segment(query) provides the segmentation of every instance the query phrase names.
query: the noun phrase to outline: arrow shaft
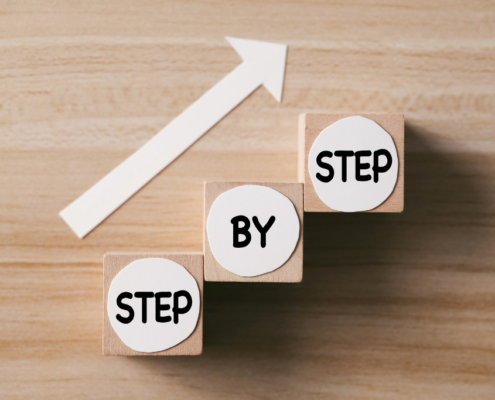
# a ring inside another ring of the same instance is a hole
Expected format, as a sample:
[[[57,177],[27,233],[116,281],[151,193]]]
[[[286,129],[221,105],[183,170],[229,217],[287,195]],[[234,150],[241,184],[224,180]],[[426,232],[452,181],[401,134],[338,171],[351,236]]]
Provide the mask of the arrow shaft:
[[[255,65],[246,60],[236,68],[183,112],[138,150],[62,211],[60,215],[79,237],[83,237],[98,225],[162,170],[166,167],[255,90],[262,82]]]

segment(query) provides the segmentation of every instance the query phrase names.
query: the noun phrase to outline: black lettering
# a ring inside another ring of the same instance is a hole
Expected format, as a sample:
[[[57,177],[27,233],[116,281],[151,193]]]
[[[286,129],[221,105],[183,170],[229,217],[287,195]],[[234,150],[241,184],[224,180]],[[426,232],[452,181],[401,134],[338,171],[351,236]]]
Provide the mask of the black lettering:
[[[250,223],[249,219],[247,217],[240,215],[232,218],[231,222],[233,225],[233,248],[241,248],[245,247],[250,244],[251,239],[251,235],[249,231]],[[246,238],[242,241],[239,241],[239,235],[243,234]],[[239,222],[243,222],[245,224],[241,227],[239,227]]]
[[[334,175],[334,171],[331,165],[325,162],[324,163],[322,158],[327,157],[331,158],[333,156],[332,152],[328,151],[323,151],[318,155],[316,160],[317,164],[320,168],[327,169],[329,173],[325,176],[319,173],[316,173],[316,175],[317,179],[324,183],[328,183],[329,182],[333,179]]]
[[[271,216],[268,221],[266,225],[263,227],[259,222],[258,218],[254,215],[253,220],[254,224],[258,231],[260,232],[261,236],[261,247],[264,248],[266,247],[266,234],[271,227],[275,221],[275,216]]]
[[[342,157],[342,181],[345,182],[347,181],[347,157],[351,157],[355,154],[354,153],[353,151],[336,151],[334,156],[341,157]]]
[[[155,293],[151,292],[135,292],[134,295],[137,298],[141,298],[142,300],[142,323],[147,323],[147,299],[149,298],[153,298]]]
[[[131,323],[134,317],[134,312],[133,308],[129,305],[122,302],[123,299],[132,299],[133,297],[131,293],[127,292],[122,292],[117,298],[117,306],[123,310],[127,311],[130,315],[127,317],[123,317],[119,314],[116,315],[117,320],[122,323],[125,324]]]
[[[161,299],[164,298],[168,298],[172,297],[171,292],[157,292],[155,295],[155,316],[156,322],[165,323],[169,322],[172,320],[171,316],[161,316],[161,311],[166,311],[170,310],[170,305],[168,304],[161,304]]]
[[[359,151],[355,152],[355,156],[356,158],[355,163],[355,172],[356,180],[359,181],[363,182],[371,180],[371,175],[361,175],[361,170],[370,168],[370,164],[368,163],[361,163],[360,157],[368,157],[372,155],[372,151],[366,150],[368,151]]]
[[[385,149],[382,149],[375,151],[373,155],[374,161],[373,169],[374,173],[374,182],[377,183],[379,179],[379,173],[383,173],[389,170],[392,164],[392,157],[389,151]],[[382,156],[382,155],[386,157],[387,161],[385,165],[380,167],[379,164],[379,157]]]
[[[174,322],[176,325],[179,321],[179,315],[187,313],[191,308],[192,306],[192,298],[188,291],[182,290],[175,293],[174,294],[173,306]],[[181,308],[179,306],[179,301],[180,297],[185,297],[187,301],[187,303],[185,307]]]

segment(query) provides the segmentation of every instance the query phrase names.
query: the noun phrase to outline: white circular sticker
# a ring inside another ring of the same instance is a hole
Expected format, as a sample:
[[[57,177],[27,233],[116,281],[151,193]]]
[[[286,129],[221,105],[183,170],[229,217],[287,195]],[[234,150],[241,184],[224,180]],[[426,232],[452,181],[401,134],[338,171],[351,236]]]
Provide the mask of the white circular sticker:
[[[290,258],[299,240],[300,228],[299,219],[293,204],[288,198],[277,191],[268,187],[255,185],[245,185],[230,190],[222,194],[214,201],[207,219],[207,232],[209,244],[214,257],[224,268],[240,276],[249,277],[261,275],[272,271],[280,267]]]
[[[385,201],[393,191],[398,177],[398,159],[396,147],[391,136],[374,121],[360,116],[354,116],[339,120],[322,131],[314,142],[309,153],[308,166],[310,176],[316,192],[320,199],[328,206],[336,211],[350,212],[367,211],[375,208]]]
[[[200,311],[200,293],[198,285],[194,278],[184,267],[173,261],[161,258],[145,258],[134,261],[119,272],[112,281],[108,294],[107,310],[111,325],[124,344],[136,351],[150,353],[166,350],[180,343],[190,336],[196,328]]]

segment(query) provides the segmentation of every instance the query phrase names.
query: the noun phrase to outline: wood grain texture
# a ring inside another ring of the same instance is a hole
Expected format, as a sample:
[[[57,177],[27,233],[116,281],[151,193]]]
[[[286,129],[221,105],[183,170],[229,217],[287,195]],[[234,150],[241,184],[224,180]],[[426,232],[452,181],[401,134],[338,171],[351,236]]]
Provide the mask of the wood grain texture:
[[[325,204],[319,197],[315,189],[309,173],[308,164],[310,150],[314,142],[323,129],[344,118],[358,115],[371,120],[375,122],[388,132],[392,138],[396,147],[399,163],[399,168],[396,186],[388,198],[381,204],[377,207],[367,212],[403,212],[404,208],[404,168],[405,164],[404,155],[404,116],[401,114],[303,114],[299,116],[299,151],[304,153],[298,153],[298,176],[300,181],[304,183],[304,211],[309,212],[338,212]]]
[[[395,400],[492,400],[495,396],[495,32],[495,8],[490,1],[268,1],[223,2],[187,1],[1,0],[0,20],[0,399],[249,399],[253,398]],[[108,251],[201,251],[203,235],[203,182],[211,180],[293,182],[297,180],[297,118],[300,113],[404,113],[406,122],[405,212],[401,214],[361,213],[308,213],[305,217],[304,282],[293,285],[206,282],[204,304],[204,353],[199,357],[102,357],[102,257]],[[289,45],[284,94],[280,105],[261,87],[84,240],[77,239],[57,213],[105,175],[241,62],[223,35],[281,42]]]
[[[299,183],[293,183],[239,182],[206,182],[204,188],[204,226],[203,230],[204,234],[203,245],[205,280],[213,282],[274,282],[297,283],[302,281],[303,277],[303,264],[304,204],[304,191],[303,184]],[[211,207],[218,196],[227,191],[246,184],[250,184],[268,187],[274,189],[288,198],[293,204],[300,221],[300,236],[295,249],[290,258],[279,268],[271,272],[257,276],[251,277],[242,277],[223,268],[213,255],[210,247],[206,230],[206,223]]]
[[[114,356],[154,356],[199,355],[202,353],[203,345],[203,309],[204,287],[203,254],[194,253],[121,253],[106,253],[103,259],[103,320],[102,351],[103,355]],[[181,265],[193,276],[197,283],[199,288],[201,299],[200,313],[197,325],[193,333],[185,340],[172,348],[162,351],[151,353],[146,353],[135,351],[124,344],[112,327],[106,309],[108,298],[108,293],[111,283],[117,274],[124,268],[132,262],[144,258],[164,258],[175,262]]]

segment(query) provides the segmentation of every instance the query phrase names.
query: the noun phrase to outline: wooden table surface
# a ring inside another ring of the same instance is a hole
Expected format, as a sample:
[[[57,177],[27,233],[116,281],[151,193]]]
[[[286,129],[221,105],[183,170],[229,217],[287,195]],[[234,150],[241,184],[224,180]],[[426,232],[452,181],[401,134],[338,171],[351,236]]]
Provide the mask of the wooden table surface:
[[[253,1],[249,2],[128,0],[66,1],[49,0],[0,2],[0,397],[62,399],[257,399],[495,399],[495,3],[491,1]],[[109,251],[181,251],[202,249],[202,184],[204,180],[293,181],[297,179],[297,116],[304,112],[398,112],[406,115],[405,210],[403,214],[305,214],[305,276],[302,284],[254,284],[210,283],[205,284],[204,353],[199,357],[102,357],[101,352],[102,320],[102,255]],[[279,105],[263,87],[259,89],[83,241],[76,238],[57,213],[134,151],[241,62],[224,35],[286,43],[289,47],[283,102]]]

